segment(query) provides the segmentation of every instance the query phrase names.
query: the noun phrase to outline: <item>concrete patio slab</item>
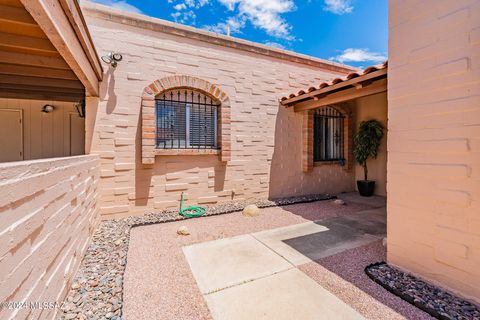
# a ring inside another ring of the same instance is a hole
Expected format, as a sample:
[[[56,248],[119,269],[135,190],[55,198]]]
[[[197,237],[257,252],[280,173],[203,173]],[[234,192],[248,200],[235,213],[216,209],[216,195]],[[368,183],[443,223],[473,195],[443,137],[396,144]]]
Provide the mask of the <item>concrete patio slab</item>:
[[[255,233],[251,235],[296,266],[318,259],[379,240],[386,234],[386,217],[385,208],[378,208],[359,212],[353,215],[334,217],[313,222],[309,222]]]
[[[204,294],[256,279],[289,269],[293,267],[290,263],[258,241],[250,235],[242,235],[235,237],[206,242],[183,247],[183,251],[191,268],[193,274],[197,282],[200,291]]]
[[[338,198],[344,200],[348,206],[349,203],[365,204],[368,205],[372,207],[385,207],[386,205],[386,197],[374,195],[370,197],[366,197],[360,196],[358,192],[351,192],[347,193],[342,193],[337,195]]]
[[[378,208],[369,210],[361,211],[354,215],[349,216],[337,217],[327,219],[327,223],[332,222],[347,226],[358,231],[368,234],[373,235],[380,237],[386,236],[386,211],[385,207],[381,207],[383,208]]]
[[[364,319],[360,314],[328,291],[320,286],[316,282],[299,270],[295,268],[260,279],[206,295],[205,297],[213,318],[217,320],[231,320],[262,319],[283,320],[300,319],[304,320],[315,319]]]
[[[291,263],[296,266],[313,261],[311,259],[297,250],[285,243],[283,240],[295,238],[317,233],[328,231],[328,228],[319,224],[312,222],[305,222],[307,223],[298,224],[280,228],[253,233],[252,236],[283,257]]]
[[[354,229],[348,226],[331,221],[319,221],[318,223],[327,228],[327,231],[319,232],[294,238],[282,240],[283,242],[301,254],[312,260],[315,260],[333,255],[343,251],[365,245],[378,240],[380,238],[369,234],[366,234],[360,230]]]

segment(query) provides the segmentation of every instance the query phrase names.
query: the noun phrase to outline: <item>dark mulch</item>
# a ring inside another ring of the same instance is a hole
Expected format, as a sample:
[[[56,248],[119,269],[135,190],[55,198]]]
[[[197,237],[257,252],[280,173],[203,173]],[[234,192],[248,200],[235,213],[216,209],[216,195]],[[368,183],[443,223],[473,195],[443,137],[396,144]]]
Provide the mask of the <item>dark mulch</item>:
[[[368,265],[365,269],[366,274],[373,280],[389,291],[428,313],[435,318],[443,320],[456,319],[467,320],[476,319],[480,319],[480,307],[468,301],[454,295],[422,280],[410,274],[401,271],[395,268],[390,266],[384,262]]]

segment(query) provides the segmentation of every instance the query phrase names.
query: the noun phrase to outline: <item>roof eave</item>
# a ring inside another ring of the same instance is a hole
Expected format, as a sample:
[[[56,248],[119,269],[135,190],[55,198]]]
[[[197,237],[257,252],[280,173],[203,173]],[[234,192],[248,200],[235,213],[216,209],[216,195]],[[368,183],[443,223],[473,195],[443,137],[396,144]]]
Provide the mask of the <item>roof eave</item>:
[[[353,73],[348,74],[345,79],[337,78],[328,83],[321,83],[318,88],[312,87],[306,91],[304,90],[299,91],[298,94],[292,94],[288,97],[283,97],[280,101],[281,104],[287,107],[297,104],[310,99],[319,99],[319,97],[324,97],[330,94],[334,93],[354,87],[360,87],[364,84],[373,82],[387,77],[388,71],[388,62],[386,62],[380,66],[373,66],[368,68],[363,71],[363,74]]]

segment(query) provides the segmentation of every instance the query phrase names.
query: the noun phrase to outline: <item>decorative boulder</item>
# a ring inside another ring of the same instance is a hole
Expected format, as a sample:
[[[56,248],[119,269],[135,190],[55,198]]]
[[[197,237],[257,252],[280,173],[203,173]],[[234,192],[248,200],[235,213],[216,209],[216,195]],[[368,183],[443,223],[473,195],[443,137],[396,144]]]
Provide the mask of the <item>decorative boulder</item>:
[[[333,201],[335,202],[334,203],[337,205],[345,205],[345,201],[341,199],[337,199]]]
[[[187,236],[185,235],[190,235],[190,233],[187,227],[186,226],[182,226],[178,228],[177,233],[178,235],[182,235]]]
[[[260,210],[256,205],[252,204],[251,205],[247,205],[243,210],[243,215],[246,216],[251,217],[256,216],[260,214]]]

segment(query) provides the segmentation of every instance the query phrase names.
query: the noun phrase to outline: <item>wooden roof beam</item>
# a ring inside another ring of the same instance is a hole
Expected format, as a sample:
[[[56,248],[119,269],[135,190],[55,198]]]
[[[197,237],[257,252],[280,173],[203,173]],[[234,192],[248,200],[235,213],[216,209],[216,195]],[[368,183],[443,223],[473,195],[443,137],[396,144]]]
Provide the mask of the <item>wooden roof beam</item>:
[[[59,0],[64,12],[71,14],[66,14],[77,35],[87,55],[88,58],[94,68],[94,70],[97,75],[98,79],[103,79],[103,71],[100,60],[94,47],[89,30],[88,29],[79,5],[79,1],[75,0]]]
[[[99,96],[99,78],[92,65],[79,39],[66,14],[58,0],[19,0],[23,5],[47,36],[50,41],[85,87],[88,95],[95,96]]]
[[[8,48],[11,50],[20,49],[24,49],[32,52],[33,53],[38,53],[57,54],[56,48],[46,39],[39,38],[20,35],[6,33],[0,32],[0,46]]]
[[[340,103],[359,98],[376,94],[387,91],[387,79],[383,79],[373,82],[368,86],[358,89],[354,87],[344,90],[333,93],[326,96],[317,100],[311,99],[306,101],[300,102],[294,105],[294,111],[299,112],[314,109],[321,107]]]
[[[69,66],[65,62],[62,58],[58,57],[44,56],[37,55],[25,53],[16,52],[8,51],[0,51],[0,63],[8,64],[12,64],[25,66],[44,67],[54,69],[71,70]]]
[[[55,91],[34,91],[26,92],[21,90],[13,89],[2,89],[0,92],[0,98],[24,99],[45,100],[65,101],[72,102],[77,102],[84,98],[85,95],[84,92],[80,93],[63,93]]]
[[[0,74],[0,84],[14,84],[32,86],[40,86],[56,88],[61,88],[82,89],[84,88],[81,82],[77,80],[68,80],[47,78],[22,76],[6,75]]]
[[[17,24],[31,25],[35,26],[37,25],[35,21],[27,11],[26,11],[22,8],[14,7],[3,5],[0,4],[0,21],[9,22]]]
[[[372,80],[378,78],[383,78],[387,76],[388,69],[384,68],[386,69],[382,69],[363,75],[361,75],[355,78],[338,83],[334,85],[330,85],[330,86],[312,91],[311,92],[282,101],[281,104],[287,106],[291,106],[301,101],[310,99],[317,96],[339,89],[344,88],[358,84],[368,80]]]
[[[78,80],[76,76],[72,71],[68,70],[53,69],[42,67],[26,66],[7,64],[0,63],[0,74],[16,75],[46,78],[50,78],[72,80]]]
[[[15,90],[26,92],[31,92],[35,93],[42,92],[55,92],[65,94],[82,95],[86,94],[84,89],[65,88],[59,87],[51,87],[39,85],[28,85],[16,84],[0,83],[0,90],[6,90],[10,91]]]

